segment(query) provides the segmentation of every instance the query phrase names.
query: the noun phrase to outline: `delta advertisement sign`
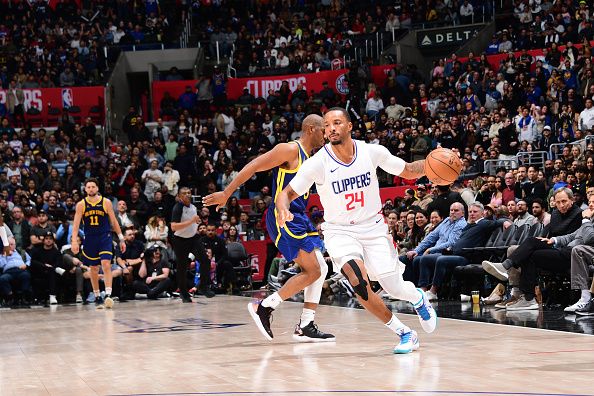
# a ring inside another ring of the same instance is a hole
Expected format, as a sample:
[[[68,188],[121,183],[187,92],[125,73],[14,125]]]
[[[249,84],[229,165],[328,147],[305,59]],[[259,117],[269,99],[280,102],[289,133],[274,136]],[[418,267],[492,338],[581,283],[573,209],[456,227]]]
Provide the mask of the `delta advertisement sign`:
[[[338,95],[348,96],[348,86],[346,82],[346,75],[349,69],[340,69],[315,73],[243,78],[229,78],[226,83],[227,98],[235,100],[242,95],[245,87],[255,97],[267,98],[270,90],[279,90],[284,80],[288,83],[290,91],[295,91],[300,83],[308,93],[314,92],[319,93],[323,88],[323,83],[327,82],[329,88],[333,89]],[[183,81],[153,81],[153,114],[159,114],[161,100],[167,91],[176,101],[184,92],[187,86],[191,86],[195,92],[196,80],[187,80]],[[395,65],[371,66],[371,73],[373,81],[379,86],[383,86],[388,75]]]
[[[81,110],[82,115],[88,114],[91,107],[96,106],[103,107],[104,103],[104,87],[100,86],[95,86],[91,87],[55,88],[23,89],[23,101],[25,112],[30,108],[35,108],[43,113],[50,107],[60,108],[60,109],[78,106]],[[4,90],[0,89],[0,103],[7,106],[7,96],[13,94],[8,90]]]

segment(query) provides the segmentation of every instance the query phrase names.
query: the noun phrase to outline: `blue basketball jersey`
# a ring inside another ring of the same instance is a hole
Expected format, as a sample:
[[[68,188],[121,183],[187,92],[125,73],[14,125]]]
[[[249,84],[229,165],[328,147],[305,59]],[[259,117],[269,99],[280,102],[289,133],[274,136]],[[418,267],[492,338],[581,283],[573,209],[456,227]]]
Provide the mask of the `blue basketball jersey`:
[[[84,205],[83,220],[84,230],[85,236],[90,235],[96,235],[107,234],[111,232],[111,227],[108,214],[104,207],[104,198],[102,197],[95,205],[91,204],[86,197],[83,201]]]
[[[294,214],[294,219],[288,223],[281,229],[276,220],[276,215],[275,202],[279,193],[287,186],[296,174],[302,164],[309,156],[298,141],[290,143],[298,144],[299,150],[298,165],[293,169],[289,170],[278,167],[273,169],[273,178],[272,195],[275,199],[271,203],[266,216],[266,224],[269,235],[285,258],[290,261],[294,260],[297,256],[300,250],[310,252],[317,248],[323,251],[323,243],[315,227],[305,213],[307,207],[309,196],[309,192],[293,200],[290,205],[290,211]]]
[[[290,182],[296,174],[302,164],[309,156],[298,141],[292,142],[293,143],[298,145],[299,151],[298,165],[293,169],[289,170],[278,167],[273,168],[272,173],[272,178],[273,182],[272,189],[272,195],[274,199],[270,206],[270,210],[274,210],[275,206],[275,202],[278,195]],[[304,213],[307,207],[309,196],[309,192],[301,196],[300,196],[290,203],[290,211],[293,213]]]

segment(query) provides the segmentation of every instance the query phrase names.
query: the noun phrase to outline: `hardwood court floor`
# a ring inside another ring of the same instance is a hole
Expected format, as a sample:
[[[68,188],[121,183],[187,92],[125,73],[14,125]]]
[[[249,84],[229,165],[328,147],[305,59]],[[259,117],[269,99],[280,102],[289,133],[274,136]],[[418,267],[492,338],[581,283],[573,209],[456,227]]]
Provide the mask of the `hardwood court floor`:
[[[291,336],[302,307],[299,303],[285,302],[275,313],[273,325],[275,341],[267,342],[256,329],[246,309],[249,298],[218,296],[210,300],[201,297],[196,304],[182,304],[177,300],[137,301],[119,304],[111,311],[97,311],[91,306],[66,306],[0,312],[0,395],[206,395],[376,395],[399,394],[426,395],[549,395],[553,394],[574,395],[594,394],[594,336],[579,334],[440,318],[437,331],[429,335],[422,332],[416,316],[403,314],[399,318],[419,332],[421,349],[408,355],[395,355],[391,352],[397,338],[364,310],[332,306],[320,306],[317,317],[322,329],[336,333],[337,343],[300,344],[293,341]]]

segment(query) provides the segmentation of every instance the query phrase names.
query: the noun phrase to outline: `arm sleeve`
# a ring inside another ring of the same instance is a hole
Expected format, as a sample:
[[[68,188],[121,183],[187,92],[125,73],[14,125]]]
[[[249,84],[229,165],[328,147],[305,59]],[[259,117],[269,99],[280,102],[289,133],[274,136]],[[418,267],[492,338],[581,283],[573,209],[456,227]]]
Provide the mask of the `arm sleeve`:
[[[181,222],[182,212],[182,205],[178,203],[175,203],[177,204],[173,207],[172,214],[171,222],[174,223],[179,223]]]
[[[405,168],[406,162],[400,158],[392,155],[386,147],[379,145],[371,145],[369,144],[365,146],[368,148],[370,157],[371,157],[373,165],[377,168],[378,166],[385,171],[393,175],[400,175]]]
[[[313,183],[320,184],[324,183],[324,174],[325,174],[322,163],[319,156],[316,155],[303,163],[296,175],[289,184],[296,193],[301,196],[308,192]]]

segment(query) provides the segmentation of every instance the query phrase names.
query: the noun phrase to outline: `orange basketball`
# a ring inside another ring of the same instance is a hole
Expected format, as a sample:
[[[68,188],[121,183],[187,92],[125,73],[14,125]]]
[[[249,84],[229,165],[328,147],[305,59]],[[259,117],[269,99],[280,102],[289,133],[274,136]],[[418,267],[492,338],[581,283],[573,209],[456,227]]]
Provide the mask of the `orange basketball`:
[[[458,155],[449,149],[443,148],[439,148],[430,152],[426,159],[424,167],[425,173],[431,182],[432,184],[443,185],[448,185],[454,182],[458,177],[461,171],[462,163]]]

